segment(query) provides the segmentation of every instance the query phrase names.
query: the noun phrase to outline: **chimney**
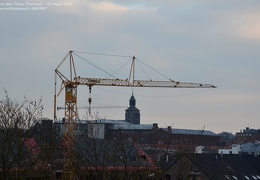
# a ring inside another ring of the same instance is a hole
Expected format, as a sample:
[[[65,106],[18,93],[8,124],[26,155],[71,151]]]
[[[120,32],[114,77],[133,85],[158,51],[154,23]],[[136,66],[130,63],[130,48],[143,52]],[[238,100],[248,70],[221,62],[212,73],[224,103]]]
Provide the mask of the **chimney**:
[[[153,123],[153,128],[151,129],[156,130],[158,129],[158,124],[157,123]]]
[[[167,128],[169,133],[171,133],[171,126],[167,126],[169,127]]]

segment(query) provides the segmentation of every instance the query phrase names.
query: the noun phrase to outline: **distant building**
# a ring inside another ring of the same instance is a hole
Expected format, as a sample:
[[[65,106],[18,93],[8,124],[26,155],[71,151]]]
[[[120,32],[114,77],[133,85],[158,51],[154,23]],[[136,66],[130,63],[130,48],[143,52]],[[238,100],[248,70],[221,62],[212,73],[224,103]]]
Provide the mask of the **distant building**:
[[[245,127],[247,128],[243,130],[239,130],[241,131],[236,133],[234,143],[239,144],[248,143],[246,142],[251,142],[253,143],[257,141],[260,141],[260,129],[250,129],[249,127]]]
[[[158,161],[162,155],[166,153],[173,154],[179,151],[194,152],[194,148],[198,145],[209,146],[217,146],[219,142],[220,138],[218,135],[210,131],[204,130],[203,132],[200,130],[180,129],[168,127],[169,128],[159,128],[157,123],[149,124],[139,124],[141,125],[120,122],[120,123],[111,124],[106,131],[106,138],[111,139],[125,139],[130,140],[136,143],[156,161]]]
[[[166,128],[159,128],[157,123],[149,124],[132,124],[123,120],[116,120],[101,119],[97,120],[90,121],[82,120],[77,120],[75,128],[76,137],[79,138],[102,139],[109,140],[113,139],[122,140],[129,140],[140,145],[144,149],[155,155],[158,154],[158,150],[160,150],[160,154],[167,152],[174,153],[178,147],[183,146],[188,146],[192,147],[199,146],[217,146],[219,142],[220,138],[218,135],[210,131],[206,130],[200,131],[202,130],[181,129],[168,127]],[[40,123],[38,123],[37,128],[40,136],[47,138],[51,133],[46,129],[53,129],[53,133],[59,137],[63,137],[64,129],[65,128],[64,124],[65,120],[54,122],[54,124],[52,120],[45,120]],[[159,159],[159,155],[156,159]],[[194,151],[194,149],[190,151]]]
[[[252,155],[256,156],[260,156],[260,143],[258,142],[259,143],[255,143],[247,142],[249,143],[242,144],[241,147],[241,153],[244,154]]]
[[[129,101],[129,107],[125,111],[125,120],[119,120],[99,119],[90,121],[86,120],[76,120],[75,122],[76,124],[74,128],[75,134],[77,138],[84,138],[106,140],[126,140],[131,141],[139,145],[146,152],[153,157],[153,159],[159,160],[161,155],[165,153],[173,154],[179,150],[183,151],[185,148],[185,151],[194,152],[196,146],[209,146],[213,147],[218,145],[220,141],[220,136],[210,131],[206,130],[200,130],[184,129],[172,128],[170,125],[166,128],[160,128],[157,123],[149,124],[140,124],[140,110],[136,108],[136,102],[133,93]],[[53,122],[49,120],[38,124],[40,126],[36,129],[53,129],[56,135],[62,138],[65,131],[66,126],[64,125],[65,119],[60,120],[62,121]],[[47,136],[49,131],[45,131]]]
[[[218,154],[241,154],[241,146],[238,144],[232,144],[232,145],[231,149],[220,149],[218,150]]]
[[[196,146],[195,151],[194,153],[201,154],[217,154],[219,149],[219,146]]]
[[[123,141],[127,140],[132,142],[138,145],[143,150],[156,162],[160,161],[161,156],[166,153],[170,154],[174,154],[178,151],[194,152],[196,146],[200,145],[203,146],[208,146],[214,147],[218,145],[220,137],[216,134],[212,132],[207,130],[202,130],[180,129],[168,127],[169,128],[159,128],[157,123],[149,124],[132,124],[123,120],[116,120],[100,119],[98,120],[89,121],[83,120],[77,120],[76,123],[75,130],[76,138],[94,139],[101,140],[112,140]],[[58,137],[62,138],[64,133],[65,127],[64,123],[65,121],[64,119],[55,123],[51,120],[44,120],[37,124],[36,128],[34,128],[38,130],[38,137],[48,140],[52,134]]]
[[[125,110],[125,121],[132,124],[140,124],[140,110],[136,108],[136,101],[133,95],[133,93],[129,101],[129,108]]]

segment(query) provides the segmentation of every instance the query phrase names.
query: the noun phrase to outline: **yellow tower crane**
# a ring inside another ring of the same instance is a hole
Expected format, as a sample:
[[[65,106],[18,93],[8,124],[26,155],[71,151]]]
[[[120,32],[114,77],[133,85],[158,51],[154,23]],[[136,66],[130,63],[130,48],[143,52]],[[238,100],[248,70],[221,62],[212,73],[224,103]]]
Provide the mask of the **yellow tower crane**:
[[[111,86],[134,87],[150,87],[173,88],[216,88],[216,86],[209,84],[182,82],[176,81],[169,79],[169,81],[138,80],[135,80],[134,76],[135,74],[135,57],[133,56],[129,77],[128,79],[120,79],[116,78],[112,79],[94,78],[90,78],[77,76],[73,56],[73,51],[69,51],[69,53],[65,56],[61,62],[55,70],[55,84],[54,107],[54,119],[57,120],[56,111],[56,99],[57,95],[56,91],[57,79],[57,75],[61,80],[61,84],[60,89],[58,95],[65,89],[65,108],[64,139],[64,160],[63,179],[77,179],[76,171],[75,166],[75,158],[74,154],[76,146],[75,142],[76,138],[76,134],[75,130],[77,113],[77,87],[80,85],[85,85],[89,87],[89,92],[90,94],[93,86]],[[66,59],[69,59],[70,69],[70,74],[68,78],[60,72],[59,69]],[[89,110],[90,112],[92,99],[90,98],[88,99],[89,105]]]

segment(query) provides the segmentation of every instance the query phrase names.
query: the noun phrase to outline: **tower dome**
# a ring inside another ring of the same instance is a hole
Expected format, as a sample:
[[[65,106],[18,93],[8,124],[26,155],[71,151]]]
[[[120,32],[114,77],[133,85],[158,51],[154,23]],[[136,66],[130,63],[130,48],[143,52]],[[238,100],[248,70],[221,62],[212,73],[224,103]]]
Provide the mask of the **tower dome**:
[[[134,98],[133,93],[129,101],[129,106],[131,107],[135,107],[136,103],[135,96]]]

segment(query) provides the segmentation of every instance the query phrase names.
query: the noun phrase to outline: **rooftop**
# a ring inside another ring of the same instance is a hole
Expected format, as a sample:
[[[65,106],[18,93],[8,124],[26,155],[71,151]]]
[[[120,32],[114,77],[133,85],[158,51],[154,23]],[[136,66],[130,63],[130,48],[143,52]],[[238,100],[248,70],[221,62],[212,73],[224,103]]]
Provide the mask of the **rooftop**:
[[[212,132],[213,131],[203,130],[199,130],[185,129],[181,129],[173,128],[172,130],[171,128],[171,133],[174,134],[182,134],[197,135],[207,135],[212,136],[216,136],[218,135]],[[162,128],[166,131],[167,131],[167,128]]]

